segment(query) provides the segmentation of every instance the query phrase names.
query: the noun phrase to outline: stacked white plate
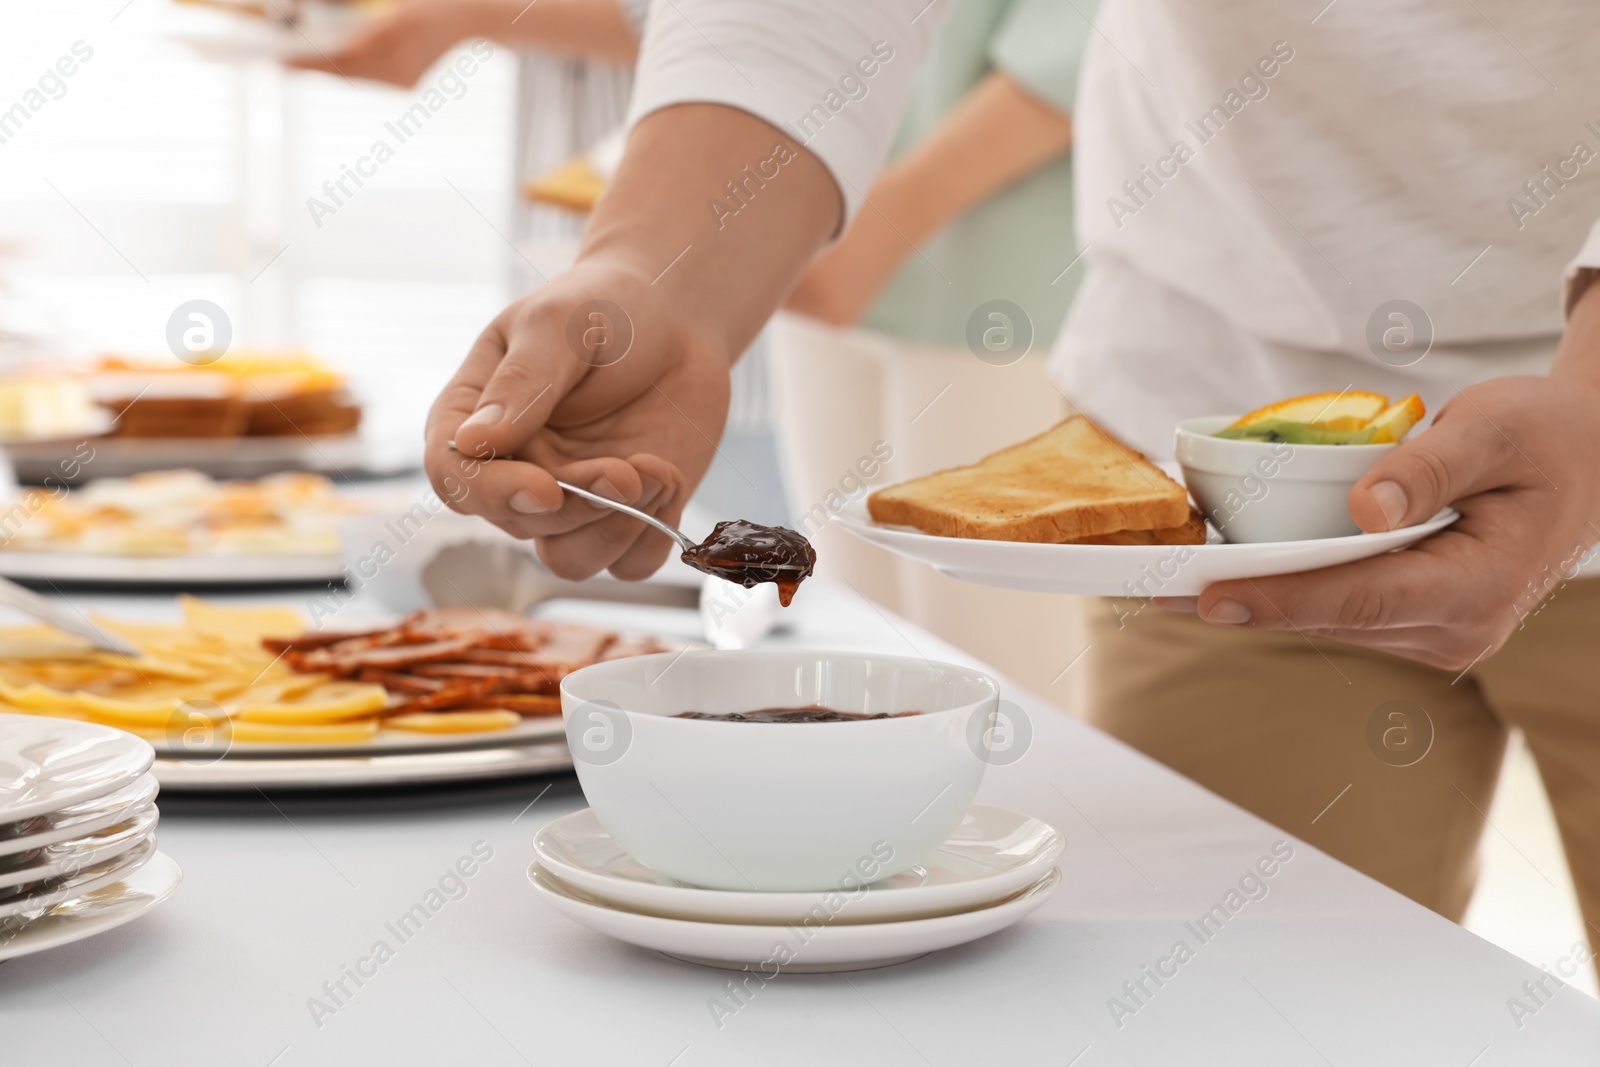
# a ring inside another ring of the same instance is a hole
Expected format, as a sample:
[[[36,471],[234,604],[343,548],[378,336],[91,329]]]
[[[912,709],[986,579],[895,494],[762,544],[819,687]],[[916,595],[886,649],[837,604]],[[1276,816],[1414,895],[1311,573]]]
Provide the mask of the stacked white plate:
[[[127,922],[170,896],[182,878],[177,863],[156,850],[157,783],[150,771],[154,755],[150,744],[128,733],[99,725],[46,717],[0,714],[0,961],[76,941]]]
[[[990,935],[1021,920],[1044,903],[1061,881],[1056,865],[1066,845],[1062,834],[1041,820],[999,808],[974,805],[949,841],[931,858],[905,872],[863,887],[824,892],[736,892],[691,886],[655,873],[619,848],[589,808],[550,822],[536,836],[529,879],[542,898],[558,911],[599,932],[691,963],[736,970],[751,969],[770,979],[780,973],[838,972],[888,966]]]

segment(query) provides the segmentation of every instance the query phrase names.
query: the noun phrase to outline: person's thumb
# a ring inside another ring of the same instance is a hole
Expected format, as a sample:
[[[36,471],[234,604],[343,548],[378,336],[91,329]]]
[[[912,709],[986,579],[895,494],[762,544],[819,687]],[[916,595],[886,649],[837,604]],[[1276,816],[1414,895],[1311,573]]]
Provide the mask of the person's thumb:
[[[1441,509],[1465,498],[1509,483],[1508,459],[1516,454],[1508,441],[1474,406],[1463,410],[1453,405],[1443,411],[1428,430],[1385,453],[1352,488],[1348,498],[1349,512],[1359,527],[1366,532],[1382,532],[1427,521]]]

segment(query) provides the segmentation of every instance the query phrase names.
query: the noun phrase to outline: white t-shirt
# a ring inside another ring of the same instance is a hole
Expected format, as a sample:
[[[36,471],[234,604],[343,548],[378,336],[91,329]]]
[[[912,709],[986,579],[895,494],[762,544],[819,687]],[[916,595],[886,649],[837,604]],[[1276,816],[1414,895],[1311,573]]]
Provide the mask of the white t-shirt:
[[[1560,286],[1567,265],[1600,266],[1600,238],[1582,248],[1600,208],[1600,10],[1591,0],[1462,4],[1423,0],[1105,0],[1085,64],[1075,119],[1079,233],[1088,274],[1054,354],[1057,381],[1082,409],[1155,458],[1170,456],[1173,423],[1184,417],[1239,412],[1295,394],[1352,387],[1398,395],[1419,391],[1433,411],[1462,385],[1497,376],[1546,372],[1562,324]],[[854,211],[883,158],[941,0],[768,0],[759,4],[674,0],[652,6],[633,117],[673,103],[710,100],[744,108],[800,137],[838,179],[848,210]],[[882,39],[895,53],[867,78],[851,73]],[[795,119],[826,114],[818,132]]]
[[[1562,324],[1560,281],[1600,211],[1600,6],[1579,0],[1524,5],[1442,4],[1434,0],[1358,0],[1288,4],[1275,0],[1113,0],[1105,5],[1084,69],[1077,116],[1078,228],[1090,270],[1055,355],[1058,381],[1080,406],[1142,449],[1165,458],[1178,418],[1240,412],[1283,397],[1350,386],[1396,395],[1418,391],[1433,411],[1461,386],[1496,376],[1546,372]]]

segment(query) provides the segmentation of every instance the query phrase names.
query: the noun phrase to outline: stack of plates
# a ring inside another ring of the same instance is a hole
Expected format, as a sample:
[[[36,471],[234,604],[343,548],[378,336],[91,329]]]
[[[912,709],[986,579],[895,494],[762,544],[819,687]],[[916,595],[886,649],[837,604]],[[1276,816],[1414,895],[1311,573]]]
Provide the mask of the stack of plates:
[[[602,933],[692,963],[737,970],[749,968],[770,978],[779,973],[837,972],[887,966],[981,938],[1012,925],[1041,906],[1061,881],[1057,863],[1066,845],[1062,834],[1040,820],[999,808],[974,806],[948,842],[924,864],[852,892],[736,892],[689,886],[653,872],[619,848],[588,808],[547,824],[535,839],[536,859],[528,873],[536,890],[553,908]]]
[[[176,863],[156,850],[157,782],[150,772],[154,754],[148,742],[105,726],[55,718],[0,714],[0,961],[78,940],[125,923],[171,895],[182,876]]]

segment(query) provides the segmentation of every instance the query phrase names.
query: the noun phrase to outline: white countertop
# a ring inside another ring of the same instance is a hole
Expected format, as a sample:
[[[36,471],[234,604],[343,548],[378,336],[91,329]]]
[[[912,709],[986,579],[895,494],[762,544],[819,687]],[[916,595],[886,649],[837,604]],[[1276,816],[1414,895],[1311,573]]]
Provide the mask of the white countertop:
[[[545,821],[583,806],[574,780],[535,781],[480,796],[371,810],[311,808],[287,794],[195,814],[194,802],[165,797],[160,846],[184,866],[185,882],[173,899],[139,921],[88,941],[0,965],[0,1064],[100,1064],[292,1067],[303,1064],[615,1064],[672,1067],[724,1064],[1072,1064],[1547,1065],[1600,1063],[1600,1003],[1569,987],[1517,1023],[1506,1003],[1541,972],[1024,693],[1008,692],[1032,717],[1033,746],[1019,763],[990,770],[978,799],[1044,817],[1068,835],[1061,890],[1035,915],[996,937],[884,970],[836,976],[780,975],[719,1026],[708,1005],[733,977],[611,941],[543,907],[525,881],[532,836]],[[798,596],[794,629],[772,643],[857,648],[972,662],[916,628],[818,581]],[[1221,900],[1275,843],[1294,849],[1257,898],[1203,944],[1187,926]],[[494,856],[403,945],[387,928],[480,841]],[[381,939],[398,948],[341,1008],[315,1019],[309,1001]],[[1123,990],[1183,939],[1194,952],[1133,1014],[1114,1021],[1109,999],[1136,1006]],[[598,607],[620,625],[691,625],[684,611]],[[169,610],[170,600],[99,600],[126,615]]]

